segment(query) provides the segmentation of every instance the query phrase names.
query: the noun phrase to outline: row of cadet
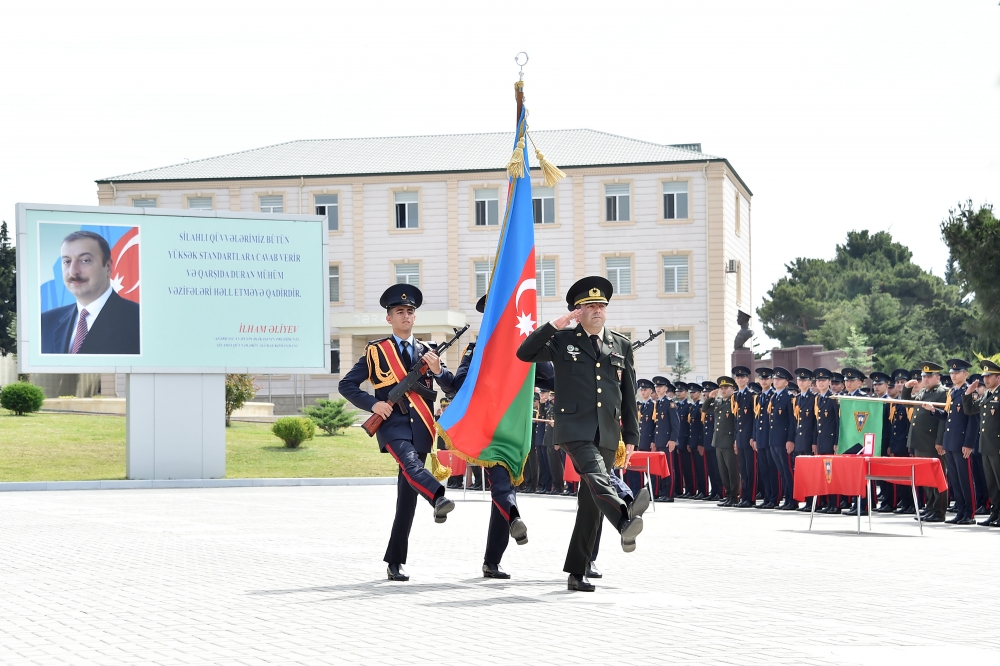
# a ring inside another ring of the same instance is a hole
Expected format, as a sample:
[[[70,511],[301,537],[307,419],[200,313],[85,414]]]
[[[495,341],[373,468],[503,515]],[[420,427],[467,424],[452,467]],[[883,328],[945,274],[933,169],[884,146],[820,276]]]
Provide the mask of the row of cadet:
[[[890,401],[883,418],[879,455],[937,457],[948,475],[949,492],[923,488],[916,507],[908,489],[887,482],[878,484],[878,513],[921,514],[925,521],[965,525],[976,524],[976,515],[987,516],[977,524],[1000,528],[1000,366],[988,360],[981,361],[982,374],[971,374],[972,364],[962,359],[949,359],[945,367],[928,361],[915,370],[898,369],[890,373],[874,372],[868,375],[853,367],[834,372],[825,368],[807,369],[733,367],[732,375],[701,383],[672,382],[663,376],[637,380],[640,436],[637,451],[666,451],[670,477],[651,477],[655,501],[672,502],[676,499],[714,501],[723,507],[810,511],[811,500],[800,505],[793,497],[794,467],[798,455],[835,455],[839,436],[840,404],[833,396],[867,396]],[[577,489],[563,480],[565,453],[552,443],[554,393],[550,379],[536,382],[534,439],[519,492],[572,495]],[[844,496],[817,497],[818,512],[866,515],[868,507]],[[641,472],[627,471],[625,480],[636,492],[643,482]],[[462,478],[453,476],[450,485],[461,488]],[[472,488],[480,488],[478,475]]]

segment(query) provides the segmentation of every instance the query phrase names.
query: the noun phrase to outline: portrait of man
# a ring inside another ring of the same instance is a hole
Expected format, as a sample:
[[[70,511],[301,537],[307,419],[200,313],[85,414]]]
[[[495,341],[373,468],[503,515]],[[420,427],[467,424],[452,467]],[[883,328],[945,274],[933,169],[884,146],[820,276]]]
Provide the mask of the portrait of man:
[[[60,248],[60,261],[62,281],[74,302],[44,311],[41,315],[42,354],[140,354],[140,307],[138,303],[120,296],[113,287],[113,269],[112,250],[106,238],[92,231],[78,230],[64,236]]]

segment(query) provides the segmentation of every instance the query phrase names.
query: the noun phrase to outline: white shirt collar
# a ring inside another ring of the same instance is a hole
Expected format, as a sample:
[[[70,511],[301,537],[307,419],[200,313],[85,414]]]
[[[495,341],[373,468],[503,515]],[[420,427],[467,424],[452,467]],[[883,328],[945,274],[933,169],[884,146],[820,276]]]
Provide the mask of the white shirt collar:
[[[81,307],[78,301],[77,306],[77,313],[78,317],[82,309],[86,309],[88,313],[88,327],[90,326],[93,320],[97,317],[112,294],[113,288],[109,285],[106,291],[100,296],[92,302]]]

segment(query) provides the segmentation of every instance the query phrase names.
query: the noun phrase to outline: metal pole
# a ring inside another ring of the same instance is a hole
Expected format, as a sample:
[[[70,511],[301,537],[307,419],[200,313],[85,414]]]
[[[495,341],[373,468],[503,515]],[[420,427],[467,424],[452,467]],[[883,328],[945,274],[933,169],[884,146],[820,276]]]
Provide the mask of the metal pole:
[[[923,534],[919,503],[917,497],[917,493],[915,483],[915,466],[911,466],[911,487],[916,515],[921,536]]]
[[[811,510],[810,515],[809,532],[812,526],[818,499],[818,496],[813,496]]]
[[[860,512],[861,502],[862,498],[860,494],[857,497],[857,534],[861,534],[861,516]]]

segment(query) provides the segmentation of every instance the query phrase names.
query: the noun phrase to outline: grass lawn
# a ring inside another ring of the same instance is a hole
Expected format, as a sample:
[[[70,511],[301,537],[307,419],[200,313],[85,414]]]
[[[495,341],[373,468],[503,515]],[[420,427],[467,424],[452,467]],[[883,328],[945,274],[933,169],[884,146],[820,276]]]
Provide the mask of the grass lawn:
[[[123,479],[125,475],[125,418],[113,416],[42,413],[18,417],[0,413],[0,481],[40,481]],[[395,476],[397,467],[391,457],[379,453],[377,444],[359,428],[350,428],[345,435],[333,437],[318,432],[317,436],[296,449],[287,449],[270,431],[270,424],[234,422],[227,430],[227,478],[292,477],[342,477]]]

